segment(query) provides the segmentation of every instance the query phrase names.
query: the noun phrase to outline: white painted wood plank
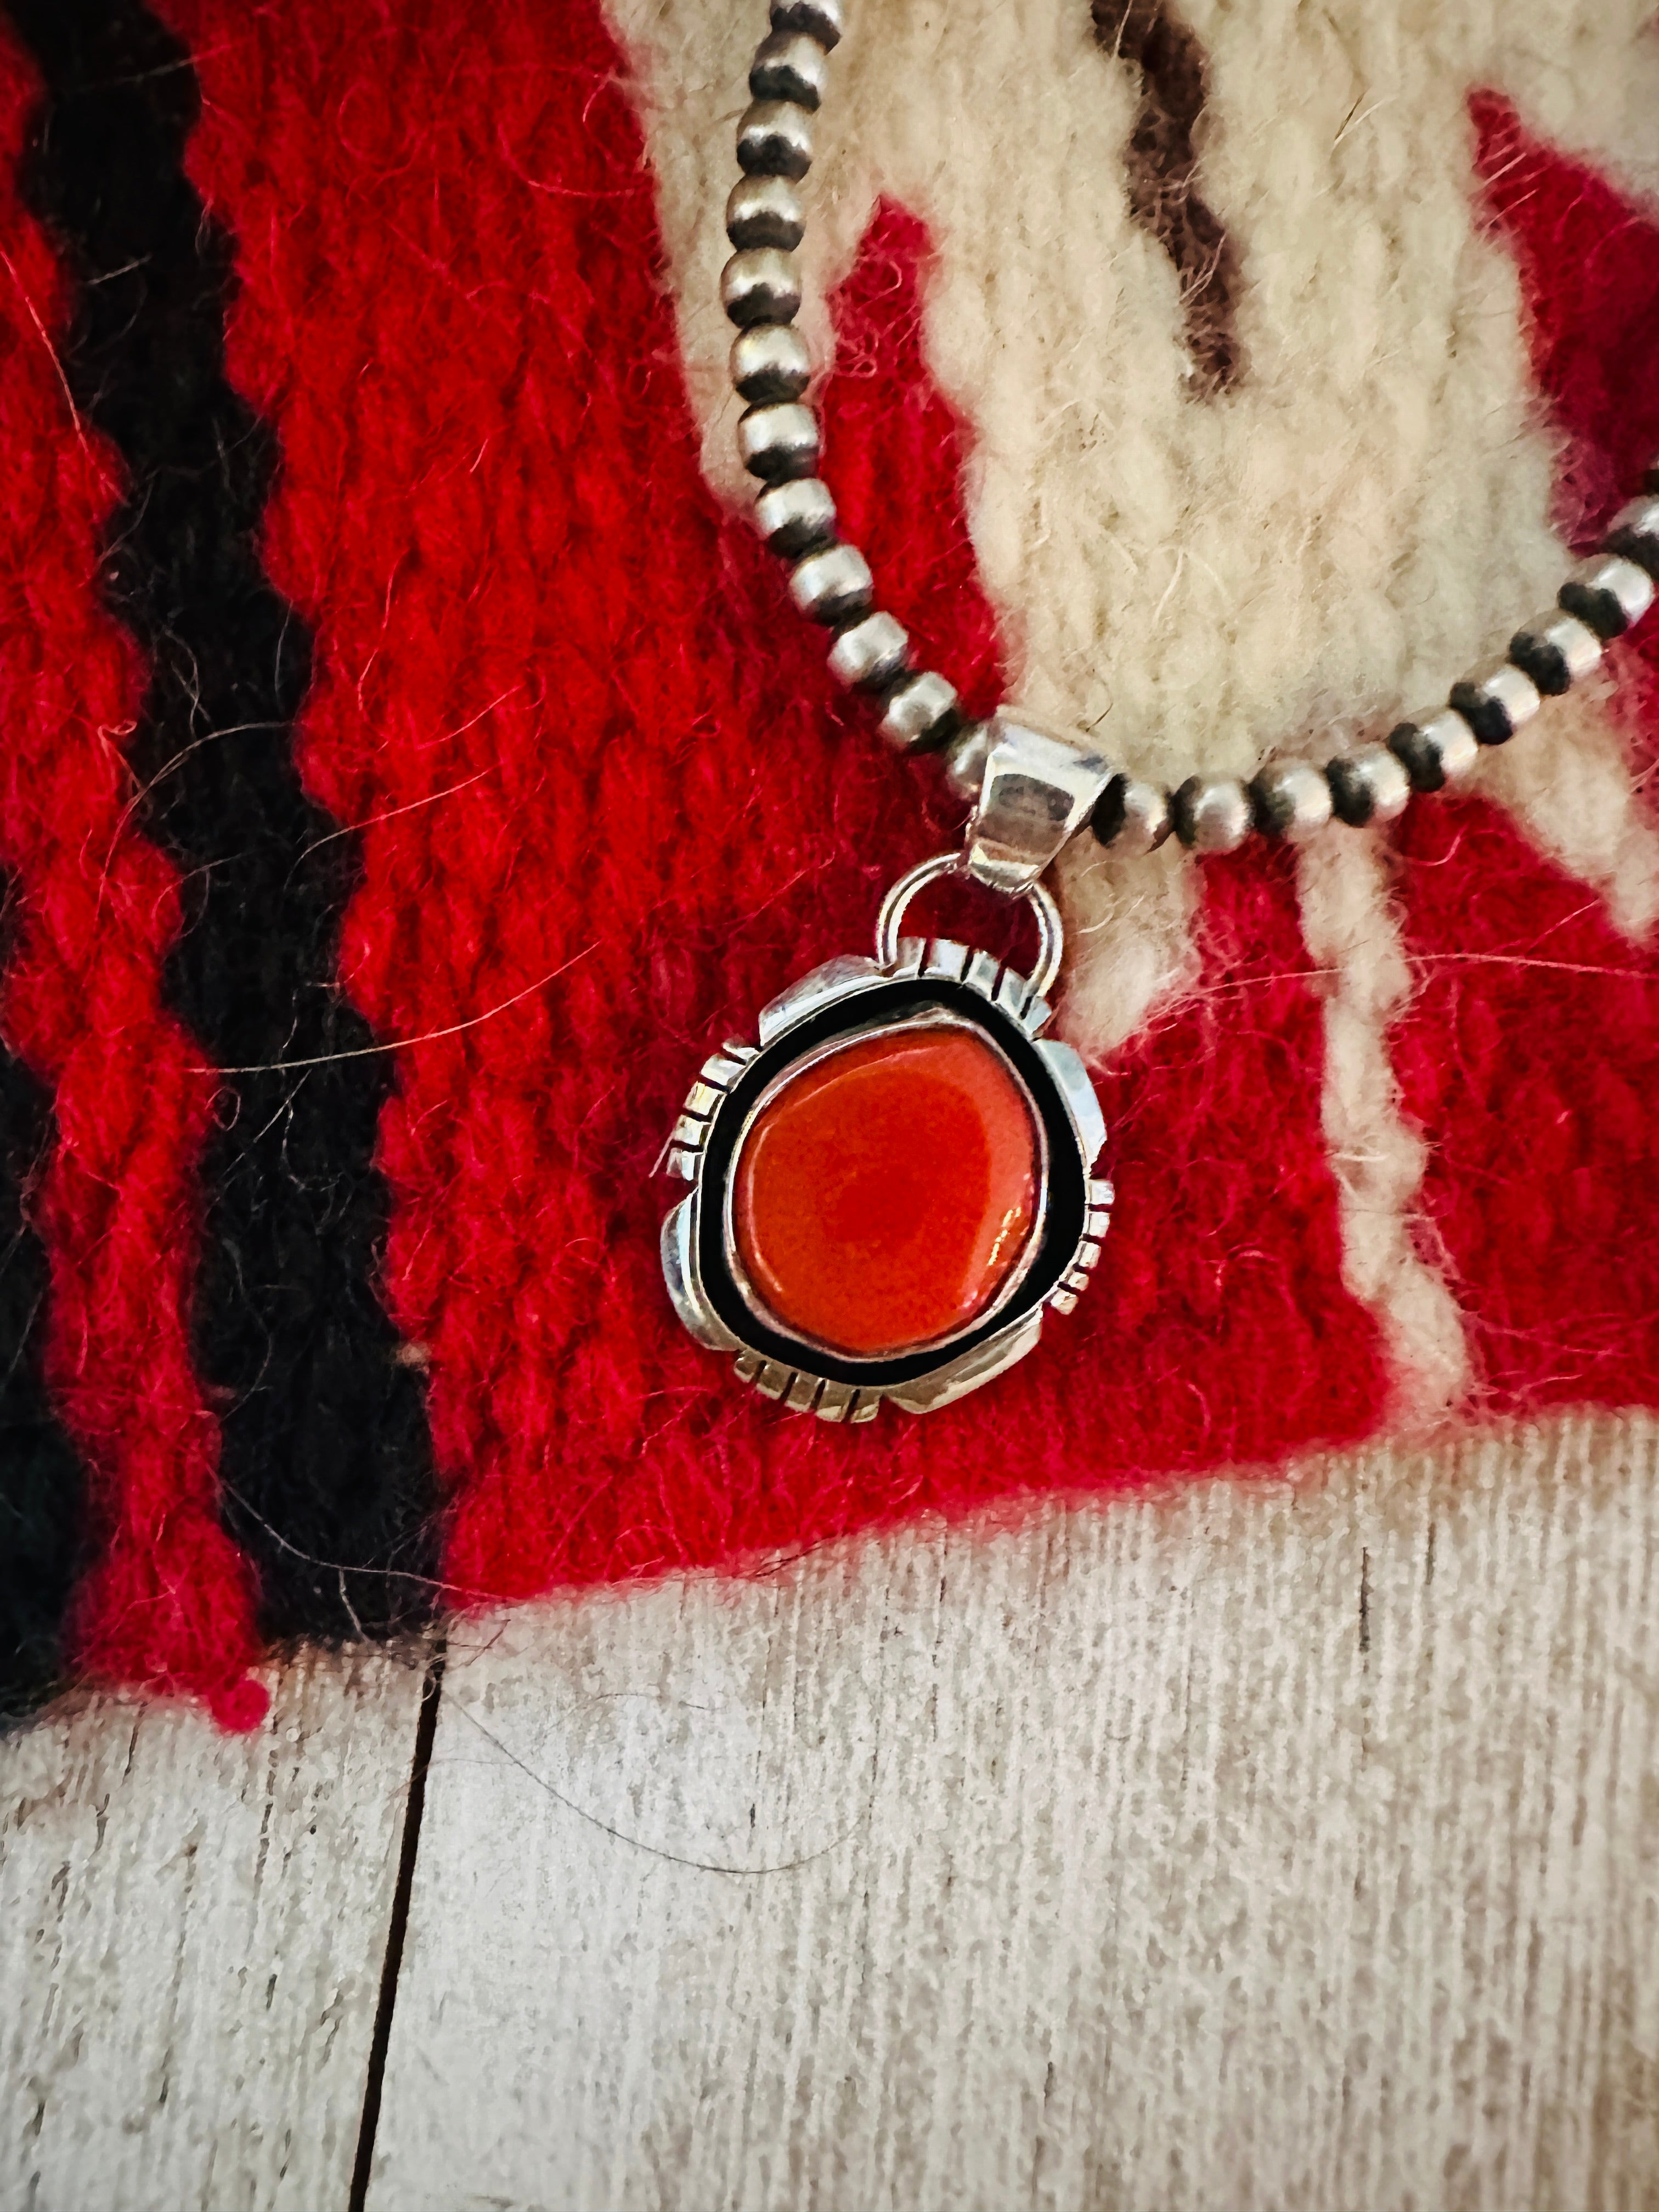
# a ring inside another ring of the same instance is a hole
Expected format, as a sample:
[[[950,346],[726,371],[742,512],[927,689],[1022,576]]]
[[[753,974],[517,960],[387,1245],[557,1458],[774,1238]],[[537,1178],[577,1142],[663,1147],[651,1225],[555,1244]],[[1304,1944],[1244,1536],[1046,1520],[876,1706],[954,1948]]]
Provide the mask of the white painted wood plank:
[[[70,1717],[46,1719],[0,1747],[0,1987],[5,1990],[3,2083],[0,2083],[0,2203],[36,2212],[343,2211],[349,2186],[417,1717],[420,1674],[392,1659],[309,1657],[271,1678],[273,1708],[259,1732],[228,1738],[194,1711],[98,1702]]]
[[[1322,1487],[1197,1486],[1174,1498],[1048,1514],[1013,1532],[922,1532],[814,1559],[742,1587],[703,1582],[565,1603],[484,1624],[452,1644],[382,2110],[370,2212],[457,2212],[457,2208],[1614,2208],[1659,2202],[1659,1673],[1654,1656],[1656,1424],[1569,1419],[1522,1435],[1334,1466]]]

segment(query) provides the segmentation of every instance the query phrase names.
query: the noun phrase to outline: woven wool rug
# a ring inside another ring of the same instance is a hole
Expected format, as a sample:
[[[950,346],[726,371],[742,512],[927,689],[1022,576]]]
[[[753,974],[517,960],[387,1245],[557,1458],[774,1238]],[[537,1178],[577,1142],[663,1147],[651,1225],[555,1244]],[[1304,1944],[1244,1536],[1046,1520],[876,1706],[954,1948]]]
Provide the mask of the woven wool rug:
[[[660,1285],[654,1158],[698,1060],[805,966],[866,942],[884,886],[958,827],[932,766],[896,763],[834,686],[743,515],[716,292],[732,133],[759,10],[709,0],[572,0],[524,11],[429,0],[11,0],[0,45],[0,860],[7,894],[0,1024],[0,1680],[15,1711],[72,1677],[202,1694],[229,1726],[259,1717],[248,1667],[273,1641],[391,1635],[443,1608],[693,1566],[732,1567],[906,1516],[1264,1464],[1376,1432],[1576,1404],[1659,1403],[1659,833],[1644,787],[1659,723],[1654,634],[1483,765],[1469,796],[1421,803],[1395,830],[1216,861],[1065,862],[1072,955],[1061,1025],[1096,1069],[1121,1202],[1097,1285],[995,1390],[931,1417],[842,1432],[758,1401],[678,1331]],[[805,258],[835,494],[890,605],[978,712],[1010,696],[1162,780],[1381,732],[1509,636],[1659,452],[1659,51],[1648,0],[1336,0],[1316,11],[1214,0],[860,0],[834,64]]]

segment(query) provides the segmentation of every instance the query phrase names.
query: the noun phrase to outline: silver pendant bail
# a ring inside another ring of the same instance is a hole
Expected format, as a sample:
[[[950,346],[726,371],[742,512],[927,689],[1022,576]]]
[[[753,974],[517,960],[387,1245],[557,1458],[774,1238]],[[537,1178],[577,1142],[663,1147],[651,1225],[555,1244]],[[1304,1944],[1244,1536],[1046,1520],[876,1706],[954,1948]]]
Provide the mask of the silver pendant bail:
[[[1115,770],[1100,755],[1033,726],[1004,709],[988,723],[988,748],[975,811],[968,828],[964,864],[967,874],[1011,896],[1029,893],[1063,846],[1083,825]]]

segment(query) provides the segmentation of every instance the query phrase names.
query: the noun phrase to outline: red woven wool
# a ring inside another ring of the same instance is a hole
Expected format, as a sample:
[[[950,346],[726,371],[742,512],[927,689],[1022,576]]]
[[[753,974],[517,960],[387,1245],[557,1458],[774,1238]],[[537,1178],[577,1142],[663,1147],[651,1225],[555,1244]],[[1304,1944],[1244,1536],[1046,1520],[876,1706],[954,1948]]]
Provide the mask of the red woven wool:
[[[434,1435],[454,1497],[449,1575],[461,1595],[519,1592],[814,1540],[926,1505],[953,1508],[1034,1486],[1097,1486],[1171,1467],[1273,1456],[1368,1427],[1384,1400],[1374,1325],[1341,1287],[1334,1192],[1319,1133],[1320,1029],[1282,866],[1212,872],[1205,991],[1106,1079],[1125,1200],[1109,1264],[1074,1318],[987,1401],[851,1435],[799,1420],[744,1394],[672,1322],[658,1272],[657,1229],[671,1194],[648,1170],[697,1060],[805,966],[868,939],[881,887],[951,827],[921,774],[893,763],[842,704],[744,524],[721,517],[698,473],[638,134],[592,0],[533,15],[405,6],[367,25],[301,0],[248,17],[218,0],[179,0],[168,13],[196,53],[208,105],[191,173],[240,243],[231,374],[282,436],[285,471],[268,526],[270,570],[315,629],[319,673],[304,716],[305,772],[336,817],[364,828],[365,880],[348,927],[346,980],[380,1037],[406,1039],[381,1156],[396,1198],[387,1290],[398,1324],[427,1350]],[[842,364],[829,393],[829,471],[910,628],[984,706],[996,692],[997,653],[960,509],[960,433],[926,376],[916,338],[919,228],[888,210],[839,305]],[[1264,1342],[1304,1354],[1262,1370]]]
[[[1659,1403],[1659,1249],[1652,1232],[1652,1202],[1659,1184],[1659,958],[1612,928],[1599,900],[1543,860],[1493,808],[1469,803],[1413,810],[1401,829],[1407,938],[1421,979],[1420,993],[1395,1036],[1395,1059],[1408,1109],[1422,1123],[1431,1148],[1423,1194],[1466,1311],[1489,1407],[1507,1412],[1548,1402]],[[1529,301],[1534,372],[1567,441],[1562,482],[1563,527],[1586,544],[1659,447],[1659,234],[1600,179],[1528,138],[1502,102],[1476,102],[1480,160],[1493,212],[1516,255]],[[1659,660],[1650,625],[1643,649],[1614,649],[1634,743],[1650,750],[1659,734]]]
[[[1507,103],[1485,95],[1472,103],[1486,202],[1520,270],[1528,309],[1531,359],[1535,379],[1567,443],[1560,480],[1561,526],[1574,541],[1588,546],[1612,510],[1624,501],[1659,448],[1659,223],[1623,199],[1606,179],[1528,136]],[[1650,624],[1641,632],[1650,657],[1659,656]]]
[[[0,451],[5,454],[5,496],[0,500],[0,689],[5,698],[5,745],[0,749],[0,860],[15,883],[15,934],[0,1012],[7,1036],[52,1092],[58,1133],[34,1208],[51,1262],[48,1364],[63,1414],[93,1479],[95,1561],[76,1606],[70,1641],[88,1675],[206,1692],[228,1723],[256,1720],[264,1698],[239,1680],[255,1650],[248,1575],[216,1518],[216,1425],[190,1366],[185,1311],[194,1238],[193,1172],[213,1086],[160,1000],[160,963],[178,921],[177,884],[167,863],[132,830],[121,750],[137,714],[143,675],[99,600],[99,538],[119,492],[114,463],[74,422],[50,342],[64,320],[64,292],[52,252],[17,198],[17,161],[37,88],[9,40],[0,41],[0,233],[7,245],[0,306]]]
[[[805,967],[867,944],[884,885],[957,827],[932,769],[893,760],[835,687],[746,522],[720,508],[701,474],[640,133],[596,0],[525,12],[416,0],[343,16],[319,0],[167,0],[205,97],[190,173],[238,247],[228,373],[281,443],[263,556],[315,641],[296,744],[310,795],[362,843],[341,979],[397,1072],[379,1143],[392,1212],[381,1292],[428,1383],[427,1413],[448,1498],[447,1583],[461,1602],[793,1548],[902,1516],[1287,1456],[1364,1435],[1386,1417],[1394,1388],[1374,1318],[1344,1288],[1337,1200],[1321,1123],[1323,1032],[1287,854],[1259,850],[1203,868],[1197,986],[1098,1075],[1121,1202],[1095,1286],[993,1395],[851,1432],[797,1419],[743,1391],[673,1322],[659,1273],[658,1229],[675,1191],[650,1170],[696,1066]],[[100,603],[98,541],[123,488],[106,451],[76,426],[47,340],[64,332],[68,296],[16,196],[15,161],[33,84],[0,46],[0,179],[13,279],[0,310],[0,437],[10,489],[0,519],[0,650],[9,736],[0,771],[0,860],[19,896],[0,1021],[52,1097],[58,1133],[34,1208],[51,1266],[50,1379],[94,1486],[97,1559],[76,1613],[82,1664],[101,1675],[209,1691],[228,1719],[252,1717],[234,1687],[254,1649],[249,1572],[217,1522],[217,1426],[188,1358],[204,1137],[216,1084],[162,996],[180,906],[175,871],[139,832],[123,751],[145,679]],[[1431,1152],[1423,1200],[1445,1277],[1468,1314],[1484,1406],[1653,1402],[1659,1381],[1659,1259],[1650,1249],[1659,964],[1490,806],[1434,801],[1401,827],[1399,896],[1421,989],[1389,1041]],[[929,245],[914,216],[884,205],[834,306],[839,350],[825,397],[826,474],[917,647],[983,710],[1020,679],[978,580],[962,497],[967,434],[930,379],[919,338]],[[1659,238],[1599,181],[1526,139],[1501,103],[1477,101],[1475,123],[1493,213],[1522,270],[1540,386],[1564,431],[1564,526],[1590,532],[1659,442]],[[1636,744],[1659,731],[1659,646],[1612,655]],[[919,915],[1010,951],[1019,921],[957,888]]]
[[[1528,137],[1506,103],[1486,97],[1473,103],[1486,202],[1518,264],[1528,307],[1531,360],[1537,384],[1565,441],[1559,481],[1559,526],[1583,551],[1659,452],[1659,224],[1626,202],[1603,179]],[[1659,639],[1650,621],[1610,653],[1635,746],[1645,758],[1659,736]]]

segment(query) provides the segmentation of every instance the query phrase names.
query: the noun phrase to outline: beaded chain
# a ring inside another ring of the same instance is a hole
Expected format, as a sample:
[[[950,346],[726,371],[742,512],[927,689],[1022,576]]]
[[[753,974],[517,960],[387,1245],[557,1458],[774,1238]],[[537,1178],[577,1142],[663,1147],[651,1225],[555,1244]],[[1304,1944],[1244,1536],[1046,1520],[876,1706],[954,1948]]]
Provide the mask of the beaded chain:
[[[806,394],[812,363],[794,321],[802,297],[794,255],[806,228],[799,185],[813,160],[812,119],[823,100],[829,55],[843,33],[842,0],[771,0],[769,32],[758,46],[748,76],[751,103],[739,122],[736,149],[743,174],[727,200],[726,230],[734,250],[721,275],[722,305],[738,332],[731,354],[731,380],[746,406],[738,428],[744,466],[760,483],[755,517],[766,544],[790,565],[789,592],[799,611],[833,633],[828,662],[837,680],[878,703],[882,734],[900,750],[939,753],[951,788],[968,800],[977,796],[989,742],[988,725],[969,720],[945,677],[913,664],[902,626],[874,605],[872,573],[860,550],[839,536],[833,496],[818,475],[820,425]],[[1516,630],[1503,656],[1481,664],[1451,687],[1447,705],[1401,721],[1385,740],[1340,753],[1324,767],[1293,758],[1273,761],[1251,781],[1196,773],[1171,792],[1120,773],[1105,786],[1088,819],[1096,840],[1122,853],[1150,853],[1171,834],[1198,852],[1231,852],[1254,832],[1302,841],[1335,818],[1356,827],[1398,817],[1413,793],[1438,792],[1466,779],[1483,748],[1504,744],[1538,712],[1544,696],[1562,695],[1596,668],[1607,645],[1648,613],[1659,583],[1659,462],[1644,476],[1640,495],[1616,514],[1598,552],[1573,567],[1553,605]]]

